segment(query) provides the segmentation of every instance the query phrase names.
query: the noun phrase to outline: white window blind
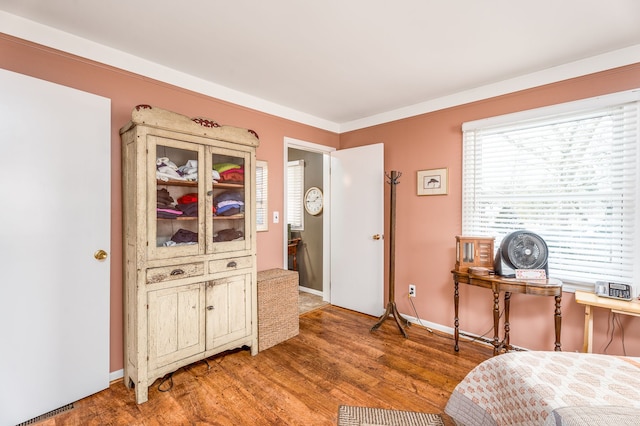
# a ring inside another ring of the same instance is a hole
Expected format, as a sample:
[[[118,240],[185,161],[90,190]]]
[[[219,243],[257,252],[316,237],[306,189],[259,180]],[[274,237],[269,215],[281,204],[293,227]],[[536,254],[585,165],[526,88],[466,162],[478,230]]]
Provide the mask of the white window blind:
[[[304,192],[304,160],[297,160],[293,161],[289,161],[287,171],[287,218],[292,230],[304,230],[304,224],[303,200]]]
[[[521,114],[463,124],[463,235],[496,236],[496,249],[507,234],[523,228],[540,235],[549,247],[549,276],[561,279],[575,288],[602,280],[635,284],[638,241],[638,180],[639,114],[636,92],[632,97],[635,101],[612,104],[602,97],[595,103],[573,103],[558,113],[545,109],[529,112],[525,120]]]
[[[268,231],[268,169],[267,162],[258,160],[256,163],[256,231]]]

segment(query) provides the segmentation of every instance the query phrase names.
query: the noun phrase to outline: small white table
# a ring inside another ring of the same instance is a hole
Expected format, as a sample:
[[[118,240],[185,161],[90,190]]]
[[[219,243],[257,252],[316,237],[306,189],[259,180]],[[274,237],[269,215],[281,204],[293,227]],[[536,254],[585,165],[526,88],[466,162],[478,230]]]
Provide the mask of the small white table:
[[[585,306],[585,322],[583,352],[592,353],[593,320],[592,311],[592,307],[597,307],[606,309],[610,309],[613,313],[636,316],[640,316],[640,301],[636,300],[629,301],[597,296],[595,293],[576,290],[575,293],[575,299],[577,303]]]

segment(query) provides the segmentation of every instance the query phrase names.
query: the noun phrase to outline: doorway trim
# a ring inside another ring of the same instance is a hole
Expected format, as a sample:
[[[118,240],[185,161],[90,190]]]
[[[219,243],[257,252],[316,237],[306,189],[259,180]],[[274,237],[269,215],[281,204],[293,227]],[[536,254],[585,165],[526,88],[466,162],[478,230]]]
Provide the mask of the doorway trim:
[[[331,225],[330,220],[331,215],[330,174],[331,153],[337,150],[336,148],[288,137],[284,137],[284,142],[283,183],[284,187],[283,214],[283,241],[286,242],[288,237],[287,232],[288,215],[287,196],[288,192],[287,183],[288,148],[292,148],[304,151],[323,154],[323,169],[322,174],[324,198],[324,202],[322,218],[323,234],[323,255],[322,266],[323,272],[322,295],[324,301],[331,301],[330,284],[331,269],[330,256],[330,229]],[[286,270],[288,266],[288,253],[287,244],[283,244],[283,266]]]

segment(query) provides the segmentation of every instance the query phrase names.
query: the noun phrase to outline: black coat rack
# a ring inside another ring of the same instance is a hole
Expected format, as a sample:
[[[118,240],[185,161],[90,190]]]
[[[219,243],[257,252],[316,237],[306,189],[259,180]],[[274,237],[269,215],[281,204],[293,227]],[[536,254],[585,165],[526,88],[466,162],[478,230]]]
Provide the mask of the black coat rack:
[[[400,183],[398,180],[403,173],[391,170],[391,175],[386,174],[390,188],[390,220],[389,243],[390,247],[389,282],[389,297],[385,313],[381,316],[376,324],[372,327],[370,331],[377,330],[388,317],[393,317],[401,332],[406,339],[408,336],[404,328],[409,326],[410,322],[399,314],[395,302],[395,235],[396,209],[396,185]]]

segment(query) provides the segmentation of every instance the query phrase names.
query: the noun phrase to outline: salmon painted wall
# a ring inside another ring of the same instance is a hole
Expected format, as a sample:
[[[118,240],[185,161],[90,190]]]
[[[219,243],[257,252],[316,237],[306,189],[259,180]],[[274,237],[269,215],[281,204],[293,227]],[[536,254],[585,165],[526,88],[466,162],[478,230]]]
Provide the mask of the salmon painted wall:
[[[260,146],[257,151],[257,159],[268,161],[269,173],[269,211],[283,211],[284,136],[338,148],[340,135],[218,100],[213,98],[85,59],[9,36],[0,33],[0,67],[5,69],[99,95],[111,99],[111,187],[111,275],[110,372],[123,369],[122,255],[121,178],[121,154],[119,129],[130,120],[132,109],[139,104],[149,104],[186,115],[210,118],[222,124],[248,128],[256,131],[260,138]],[[259,232],[257,238],[257,263],[258,271],[283,266],[283,224],[269,223],[269,232]]]
[[[640,64],[563,82],[339,135],[229,103],[6,35],[0,33],[0,67],[109,98],[112,110],[111,161],[112,185],[110,371],[118,371],[123,367],[122,292],[120,127],[128,121],[134,105],[150,104],[192,116],[205,116],[220,123],[254,129],[262,140],[257,152],[258,159],[269,162],[269,211],[283,210],[283,140],[284,136],[339,148],[346,148],[380,142],[385,142],[385,169],[402,171],[403,175],[397,188],[396,264],[396,294],[398,307],[403,314],[415,316],[407,298],[408,283],[417,285],[416,308],[421,319],[453,327],[452,281],[449,272],[454,263],[454,238],[461,230],[461,122],[608,93],[640,87]],[[552,313],[552,298],[514,295],[511,315],[512,343],[532,349],[551,349],[553,340]],[[492,322],[490,297],[485,290],[462,285],[460,323],[463,330],[481,334],[490,329]],[[283,225],[270,223],[268,232],[258,233],[258,271],[283,265]],[[574,302],[572,293],[564,293],[562,340],[564,350],[574,351],[582,347],[583,309]],[[416,171],[441,167],[449,167],[449,194],[445,196],[416,197]],[[623,316],[621,320],[624,327],[627,354],[640,356],[640,319]],[[595,309],[594,351],[601,351],[608,341],[606,310]],[[609,353],[623,353],[617,338],[609,348]],[[388,228],[388,186],[386,189],[385,214]]]
[[[385,143],[385,170],[403,172],[396,190],[396,241],[395,264],[396,302],[400,312],[410,316],[416,316],[408,300],[408,284],[416,284],[416,296],[413,300],[420,319],[453,328],[453,286],[450,272],[455,262],[455,236],[461,234],[462,123],[468,121],[631,89],[640,88],[640,63],[629,66],[519,92],[342,134],[340,138],[340,148],[350,148],[380,141]],[[511,305],[511,343],[529,349],[552,350],[554,339],[553,311],[555,302],[552,297],[513,295]],[[460,285],[460,329],[492,338],[492,295],[488,290],[464,285]],[[562,348],[566,351],[581,350],[583,341],[584,308],[576,304],[572,293],[564,292],[562,303]],[[431,196],[416,196],[417,171],[445,167],[449,170],[449,195]],[[640,356],[640,318],[620,315],[627,355]],[[593,352],[602,352],[608,341],[608,311],[595,308]],[[612,354],[623,354],[620,335],[616,333],[615,338],[606,352]],[[385,212],[389,209],[389,189],[387,184]],[[385,219],[388,233],[388,214]]]

